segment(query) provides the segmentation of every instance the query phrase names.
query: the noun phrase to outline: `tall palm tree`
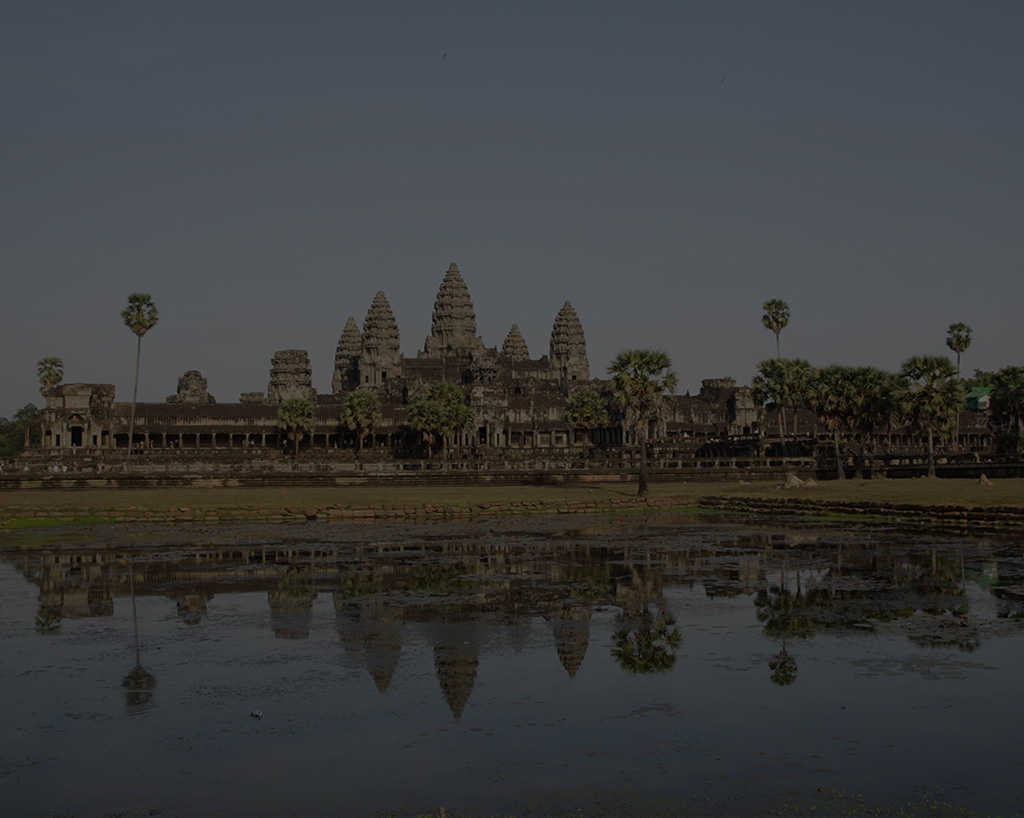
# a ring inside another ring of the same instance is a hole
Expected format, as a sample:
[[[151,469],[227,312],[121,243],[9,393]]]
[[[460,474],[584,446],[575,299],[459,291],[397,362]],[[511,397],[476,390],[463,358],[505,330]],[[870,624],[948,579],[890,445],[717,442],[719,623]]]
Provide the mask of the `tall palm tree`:
[[[650,423],[661,418],[668,407],[668,396],[676,391],[677,377],[672,371],[670,357],[661,350],[633,349],[620,352],[609,367],[608,372],[612,377],[612,393],[617,404],[623,412],[627,426],[633,431],[640,451],[640,465],[638,485],[638,496],[642,498],[648,494],[646,445]]]
[[[63,360],[58,357],[47,357],[37,361],[37,374],[40,385],[40,393],[45,398],[50,391],[61,383],[63,379]],[[41,412],[39,416],[40,436],[40,444],[42,447],[45,430],[45,413]]]
[[[765,313],[762,318],[763,325],[774,333],[776,337],[777,347],[777,358],[781,358],[780,335],[781,331],[787,326],[790,316],[788,304],[784,300],[778,299],[772,299],[765,302],[763,306]]]
[[[961,354],[967,350],[971,343],[971,336],[972,330],[970,326],[962,322],[958,322],[949,325],[946,341],[946,346],[956,353],[957,358],[956,363],[956,377],[960,379],[960,374],[961,370],[960,363]]]
[[[128,296],[128,304],[121,314],[124,323],[137,337],[137,355],[132,403],[131,407],[128,445],[126,460],[130,457],[132,451],[141,355],[141,345],[143,336],[158,323],[158,311],[150,295],[139,293],[135,293]]]
[[[315,407],[313,401],[306,398],[291,398],[281,402],[278,411],[278,417],[289,436],[294,442],[293,454],[297,459],[299,443],[305,434],[313,432],[315,425]]]
[[[383,418],[380,399],[376,393],[362,390],[347,393],[345,398],[341,418],[342,424],[347,428],[356,432],[358,439],[358,453],[362,453],[365,438]]]
[[[934,438],[936,434],[948,434],[963,404],[964,388],[951,361],[943,356],[913,356],[903,363],[900,372],[906,383],[905,403],[908,418],[918,431],[926,434],[928,443],[928,477],[935,477]]]

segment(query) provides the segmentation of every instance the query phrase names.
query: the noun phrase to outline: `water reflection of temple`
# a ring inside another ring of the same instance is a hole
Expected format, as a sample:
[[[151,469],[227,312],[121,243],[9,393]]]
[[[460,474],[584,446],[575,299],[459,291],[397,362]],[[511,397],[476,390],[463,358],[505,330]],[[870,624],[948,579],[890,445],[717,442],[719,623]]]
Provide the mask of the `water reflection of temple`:
[[[615,537],[613,533],[563,532],[553,536],[483,534],[440,540],[427,538],[369,544],[363,541],[244,547],[182,547],[161,551],[58,549],[19,556],[13,562],[39,588],[39,630],[56,628],[63,619],[112,616],[116,599],[127,599],[132,576],[137,596],[160,596],[172,601],[182,622],[200,627],[216,595],[242,592],[266,594],[271,631],[279,638],[305,639],[314,627],[314,606],[320,594],[331,594],[335,625],[346,665],[364,669],[382,694],[391,686],[412,628],[430,643],[438,685],[456,718],[469,701],[484,653],[496,640],[520,650],[536,624],[543,622],[558,660],[570,679],[585,667],[595,609],[617,610],[622,637],[616,649],[644,672],[669,666],[680,629],[668,604],[671,588],[681,586],[712,596],[750,597],[766,636],[779,640],[788,661],[785,643],[823,630],[910,617],[916,613],[957,616],[969,613],[965,586],[971,577],[997,600],[1001,617],[1022,617],[1024,578],[1019,547],[1013,559],[1001,559],[990,550],[970,557],[950,545],[844,538],[824,538],[813,531],[675,535],[659,530],[652,536]],[[637,656],[660,638],[662,655]]]

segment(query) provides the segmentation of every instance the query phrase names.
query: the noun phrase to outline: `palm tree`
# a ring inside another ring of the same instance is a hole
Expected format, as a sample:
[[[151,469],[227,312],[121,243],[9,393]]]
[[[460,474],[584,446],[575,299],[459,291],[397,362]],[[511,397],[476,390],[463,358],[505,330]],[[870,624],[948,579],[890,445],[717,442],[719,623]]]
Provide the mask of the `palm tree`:
[[[809,403],[817,415],[820,423],[832,432],[836,462],[837,478],[841,480],[845,478],[840,445],[840,429],[846,425],[853,412],[854,394],[852,386],[853,374],[851,368],[839,365],[831,365],[814,370],[808,389]]]
[[[627,426],[633,431],[640,450],[640,464],[638,486],[638,497],[646,497],[648,492],[646,444],[650,423],[662,417],[668,405],[668,396],[674,392],[678,379],[672,370],[669,356],[661,350],[633,349],[620,352],[609,367],[608,372],[612,377],[612,394],[623,413]]]
[[[900,374],[906,382],[905,404],[908,418],[917,429],[927,435],[928,447],[928,477],[935,477],[934,438],[936,434],[948,434],[963,404],[964,388],[951,361],[943,356],[913,356],[903,363]]]
[[[762,318],[763,325],[774,333],[776,337],[777,347],[777,358],[781,358],[780,337],[780,333],[787,325],[790,317],[788,304],[784,301],[780,299],[772,299],[765,302],[763,306],[765,313]]]
[[[31,442],[31,434],[33,429],[38,426],[42,432],[44,421],[44,412],[30,403],[15,412],[12,418],[16,426],[20,428],[23,434],[23,449],[29,449]],[[42,445],[42,439],[40,439],[40,445]]]
[[[993,378],[992,385],[991,406],[994,414],[1012,418],[1012,441],[1015,452],[1020,452],[1021,448],[1022,417],[1024,417],[1024,367],[1016,366],[1008,366],[998,371]]]
[[[970,326],[962,322],[958,322],[949,325],[946,341],[946,346],[956,353],[957,358],[956,365],[956,377],[960,379],[960,360],[961,354],[967,350],[971,343],[971,335],[972,331]]]
[[[294,457],[298,457],[299,442],[305,434],[313,432],[315,425],[315,407],[312,401],[306,398],[292,398],[282,401],[278,410],[278,418],[288,434],[289,438],[294,441]]]
[[[880,430],[891,428],[892,424],[899,418],[901,409],[900,398],[902,384],[899,375],[868,366],[864,366],[851,369],[852,389],[852,399],[850,423],[851,427],[861,434],[867,442],[861,441],[861,454],[862,458],[865,449],[872,450],[874,441]]]
[[[360,390],[348,393],[345,398],[341,418],[342,425],[358,434],[358,453],[362,453],[365,438],[383,418],[380,399],[377,394],[373,392]]]
[[[460,387],[451,383],[439,383],[431,386],[426,392],[416,396],[409,404],[408,417],[410,427],[421,432],[428,447],[428,457],[431,457],[433,442],[440,436],[443,456],[447,459],[447,444],[448,436],[470,429],[475,421],[475,413],[471,407],[466,404],[466,395]]]
[[[564,412],[564,420],[570,428],[570,436],[575,428],[585,429],[587,433],[586,445],[590,445],[590,431],[608,425],[609,419],[607,402],[600,394],[593,390],[583,389],[573,393],[569,400]]]
[[[63,360],[58,357],[47,357],[37,361],[37,374],[40,385],[40,393],[45,398],[50,391],[61,383],[63,379]],[[43,445],[42,441],[45,433],[45,414],[41,412],[39,416],[40,436],[40,445]]]
[[[158,321],[158,311],[150,295],[139,293],[129,294],[127,307],[120,313],[125,325],[137,336],[137,356],[132,404],[130,418],[128,445],[126,460],[131,456],[133,441],[141,351],[142,338]]]
[[[785,439],[785,406],[791,402],[790,395],[790,384],[787,370],[782,359],[766,359],[757,365],[758,374],[754,378],[751,384],[755,401],[759,404],[771,403],[775,406],[783,458],[788,455]]]
[[[37,374],[40,385],[40,393],[45,397],[47,393],[62,382],[63,378],[63,362],[61,358],[57,357],[47,357],[37,361]]]

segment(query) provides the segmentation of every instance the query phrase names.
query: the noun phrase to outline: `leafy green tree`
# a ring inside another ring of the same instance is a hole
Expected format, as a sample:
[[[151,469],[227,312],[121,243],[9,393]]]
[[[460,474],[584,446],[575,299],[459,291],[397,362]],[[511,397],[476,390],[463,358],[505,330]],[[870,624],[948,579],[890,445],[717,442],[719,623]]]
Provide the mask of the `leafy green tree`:
[[[646,497],[648,492],[646,445],[650,423],[661,418],[667,409],[669,397],[674,392],[678,378],[672,370],[669,356],[661,350],[633,349],[619,352],[607,371],[612,377],[611,389],[616,403],[623,412],[626,424],[634,433],[640,453],[640,464],[638,484],[638,497]]]
[[[934,439],[936,435],[951,434],[952,428],[964,402],[965,390],[951,361],[943,356],[913,356],[903,363],[900,372],[906,383],[905,404],[907,418],[916,429],[927,436],[928,448],[928,477],[935,477]]]
[[[810,406],[817,416],[820,423],[827,429],[832,432],[838,480],[845,479],[840,442],[840,430],[846,426],[854,410],[855,394],[853,386],[853,373],[850,367],[839,365],[831,365],[814,370],[808,388],[808,397]]]
[[[121,314],[124,323],[137,337],[137,355],[132,403],[131,408],[128,442],[128,451],[126,457],[130,457],[133,445],[133,441],[141,354],[141,345],[143,336],[158,323],[158,311],[150,295],[139,293],[135,293],[128,296],[128,304]]]
[[[380,423],[383,417],[380,399],[376,393],[368,391],[359,390],[346,394],[341,415],[341,422],[347,428],[357,433],[358,439],[358,452],[362,454],[365,437],[373,432],[376,425]]]
[[[470,429],[475,422],[475,414],[471,407],[467,405],[465,393],[459,386],[447,382],[431,385],[427,391],[416,396],[409,403],[408,420],[411,427],[421,433],[428,447],[428,456],[431,456],[432,449],[436,440],[440,439],[443,457],[447,458],[447,445],[449,436]]]
[[[315,407],[313,401],[306,398],[291,398],[281,402],[278,411],[278,417],[281,425],[294,444],[294,456],[298,457],[299,442],[307,434],[311,434],[315,427]]]
[[[608,405],[605,399],[597,391],[584,389],[575,392],[571,395],[564,412],[564,419],[571,430],[578,428],[586,430],[587,436],[586,446],[590,445],[590,432],[594,429],[609,425]]]
[[[790,315],[788,303],[780,299],[770,299],[763,304],[764,313],[762,320],[763,325],[775,334],[777,346],[777,358],[781,358],[780,336],[781,332],[788,324]]]
[[[1014,452],[1021,452],[1022,432],[1022,416],[1024,416],[1024,367],[1016,366],[1007,366],[995,373],[992,382],[991,409],[996,415],[1009,418],[1012,422],[1011,437]]]
[[[956,353],[956,377],[960,378],[960,366],[961,354],[967,350],[971,343],[972,328],[964,322],[957,322],[949,325],[946,341],[947,347]]]

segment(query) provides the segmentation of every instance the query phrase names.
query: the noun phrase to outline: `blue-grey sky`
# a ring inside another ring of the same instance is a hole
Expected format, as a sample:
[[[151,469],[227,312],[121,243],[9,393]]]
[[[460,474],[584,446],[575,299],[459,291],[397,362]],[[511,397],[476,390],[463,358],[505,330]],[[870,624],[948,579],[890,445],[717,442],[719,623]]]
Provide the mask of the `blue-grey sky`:
[[[895,370],[909,354],[944,353],[947,325],[963,320],[975,329],[963,370],[1023,364],[1021,317],[1024,289],[1024,3],[1018,2],[546,2],[172,2],[0,2],[0,266],[4,278],[0,331],[0,416],[39,398],[34,364],[45,355],[63,357],[66,381],[115,383],[119,398],[130,400],[136,343],[118,316],[130,292],[149,292],[162,318],[144,340],[140,400],[164,400],[185,370],[200,369],[221,403],[266,386],[273,352],[290,347],[310,350],[317,390],[329,392],[335,347],[348,315],[362,324],[375,291],[384,290],[395,312],[407,357],[422,348],[439,284],[450,262],[457,262],[474,300],[480,335],[498,347],[517,322],[534,358],[547,353],[554,316],[568,298],[585,326],[592,372],[599,376],[620,348],[657,347],[670,353],[683,390],[697,391],[702,378],[729,376],[748,383],[759,360],[775,355],[774,337],[760,322],[765,299],[784,298],[793,316],[782,336],[782,354],[827,363],[871,364]]]

